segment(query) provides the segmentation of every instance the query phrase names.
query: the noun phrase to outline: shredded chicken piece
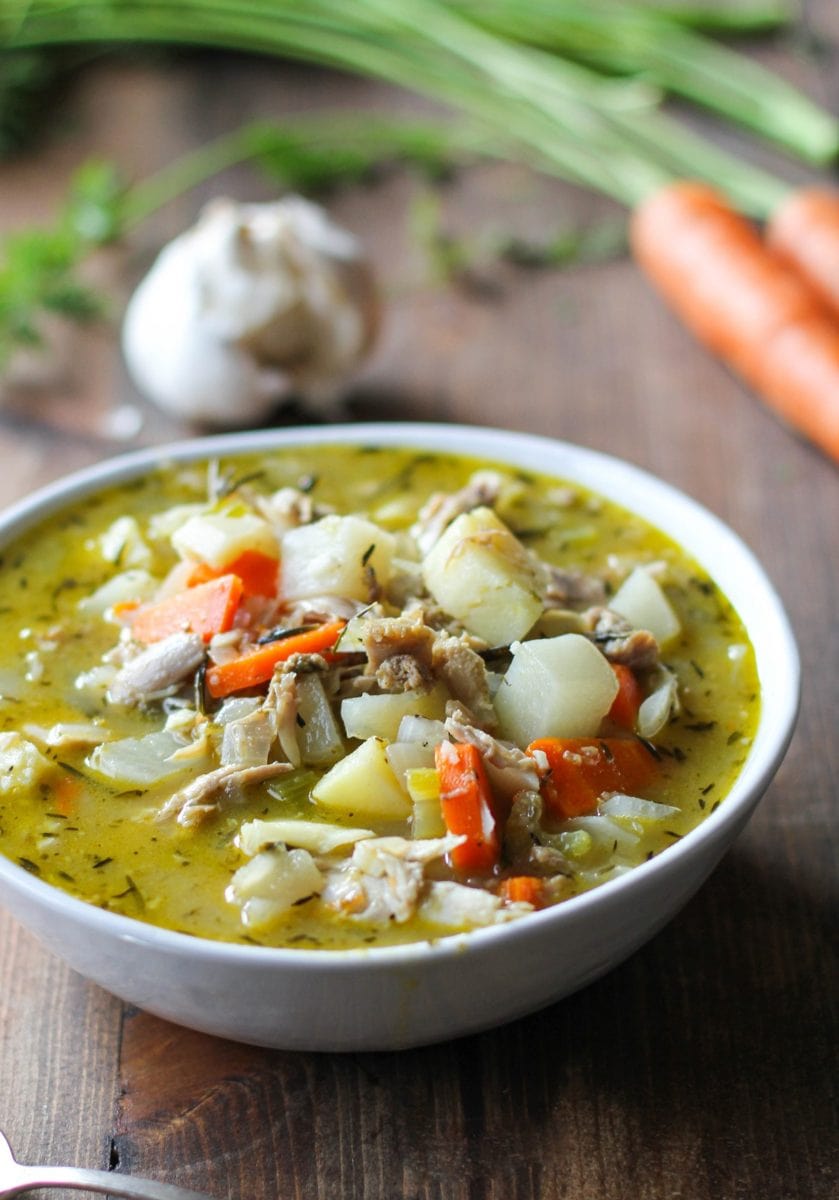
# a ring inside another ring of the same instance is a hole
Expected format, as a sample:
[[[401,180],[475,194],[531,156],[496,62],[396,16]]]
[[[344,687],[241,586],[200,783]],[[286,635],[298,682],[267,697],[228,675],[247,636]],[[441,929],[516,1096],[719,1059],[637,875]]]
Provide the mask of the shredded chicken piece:
[[[275,723],[276,737],[282,750],[289,762],[295,766],[300,766],[301,757],[297,736],[298,699],[295,675],[293,671],[280,670],[274,673],[262,708],[271,714]]]
[[[280,489],[267,497],[255,491],[250,497],[251,501],[271,523],[277,533],[281,534],[299,526],[309,524],[319,516],[324,515],[326,510],[315,504],[311,495],[294,487],[288,486]]]
[[[263,765],[242,768],[235,765],[223,766],[198,777],[174,793],[159,810],[156,820],[163,821],[175,816],[179,825],[191,828],[222,809],[222,805],[235,799],[240,789],[286,773],[293,769],[290,763],[268,763]]]
[[[169,689],[179,684],[199,667],[205,656],[204,642],[199,634],[176,633],[151,645],[127,661],[117,674],[109,690],[109,697],[113,702],[133,705],[165,695]]]
[[[376,672],[376,681],[383,692],[394,693],[409,691],[426,691],[431,687],[433,680],[430,670],[412,655],[395,655],[385,660]]]
[[[655,638],[649,631],[635,629],[628,620],[619,614],[605,607],[592,607],[582,614],[584,630],[599,647],[609,661],[626,665],[638,669],[650,669],[659,662],[659,648]]]
[[[599,577],[576,571],[570,571],[547,564],[543,564],[546,574],[546,584],[544,594],[545,608],[565,608],[580,604],[593,605],[604,605],[606,598],[605,584]]]
[[[454,706],[445,722],[446,729],[455,741],[468,743],[476,747],[482,756],[493,791],[504,796],[511,796],[524,789],[539,790],[539,777],[534,760],[512,743],[500,741],[485,731],[474,726],[469,719],[469,715],[459,706]]]
[[[449,881],[434,881],[429,884],[419,907],[419,917],[431,924],[453,929],[476,928],[510,921],[533,911],[533,906],[523,902],[504,904],[498,896],[486,890]]]
[[[357,843],[351,856],[340,868],[327,870],[326,882],[321,895],[322,902],[339,913],[356,920],[375,923],[406,922],[416,911],[420,895],[425,885],[424,868],[425,864],[448,853],[465,839],[460,836],[449,835],[442,838],[411,841],[400,837],[368,838]]]
[[[516,872],[544,877],[563,876],[569,875],[568,862],[559,850],[540,841],[545,832],[542,827],[543,804],[538,790],[523,790],[515,796],[504,832],[504,846],[505,856]]]
[[[497,726],[497,719],[490,695],[486,666],[478,653],[459,638],[439,635],[432,646],[432,669],[435,675],[445,683],[453,697],[468,708],[473,718],[472,723],[490,732]]]
[[[434,631],[417,619],[403,615],[395,618],[386,617],[364,620],[364,648],[368,658],[368,673],[375,674],[383,663],[395,656],[410,656],[429,671],[432,664],[432,648],[435,637]]]
[[[473,474],[465,486],[455,493],[434,493],[420,511],[416,521],[410,531],[422,555],[426,555],[452,521],[458,516],[480,506],[492,506],[497,499],[503,482],[501,476],[492,471],[478,471]]]

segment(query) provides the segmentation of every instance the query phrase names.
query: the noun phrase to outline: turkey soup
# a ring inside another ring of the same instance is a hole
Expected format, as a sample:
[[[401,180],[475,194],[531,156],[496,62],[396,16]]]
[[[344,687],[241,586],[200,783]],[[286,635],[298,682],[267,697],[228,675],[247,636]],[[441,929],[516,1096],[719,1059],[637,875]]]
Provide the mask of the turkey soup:
[[[677,545],[637,516],[579,486],[474,459],[377,447],[323,446],[168,467],[83,499],[4,548],[0,573],[0,851],[26,870],[94,905],[177,931],[224,941],[328,949],[423,940],[524,917],[634,869],[685,835],[721,802],[739,772],[758,722],[759,690],[753,653],[741,621],[714,583]]]

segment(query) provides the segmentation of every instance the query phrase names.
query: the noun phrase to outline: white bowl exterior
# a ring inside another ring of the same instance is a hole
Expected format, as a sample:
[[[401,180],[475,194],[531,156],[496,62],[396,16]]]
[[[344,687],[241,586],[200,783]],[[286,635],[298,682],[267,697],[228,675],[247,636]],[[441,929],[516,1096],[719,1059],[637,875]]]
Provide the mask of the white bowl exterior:
[[[162,930],[92,907],[38,880],[0,855],[0,901],[49,948],[76,970],[133,1004],[171,1020],[210,1033],[266,1046],[313,1050],[391,1049],[443,1040],[513,1019],[575,991],[615,966],[663,926],[696,891],[745,824],[781,760],[792,733],[799,701],[798,653],[779,599],[753,556],[727,527],[684,495],[626,463],[548,439],[469,427],[396,424],[341,426],[228,436],[123,457],[45,489],[0,518],[0,539],[6,541],[75,498],[113,482],[134,477],[156,461],[182,460],[317,443],[391,444],[488,458],[579,482],[627,506],[669,534],[708,570],[743,618],[755,648],[763,696],[761,722],[744,769],[720,808],[666,853],[591,892],[511,924],[425,944],[345,951],[273,950],[216,943]]]

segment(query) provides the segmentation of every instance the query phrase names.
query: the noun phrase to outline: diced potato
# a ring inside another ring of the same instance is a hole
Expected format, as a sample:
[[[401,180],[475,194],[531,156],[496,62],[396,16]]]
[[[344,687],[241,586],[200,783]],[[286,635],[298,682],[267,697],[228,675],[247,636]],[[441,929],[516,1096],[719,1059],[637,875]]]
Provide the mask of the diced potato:
[[[190,516],[172,535],[172,545],[181,558],[208,563],[214,569],[220,569],[248,550],[259,551],[271,557],[279,557],[277,541],[269,523],[257,514],[246,511],[233,513],[219,512],[207,513]]]
[[[276,846],[261,852],[234,873],[225,893],[228,902],[240,906],[243,924],[253,928],[264,928],[272,924],[296,904],[319,892],[323,884],[323,878],[309,852],[302,849],[289,850]]]
[[[413,806],[412,821],[412,834],[415,839],[421,839],[442,837],[447,831],[441,808],[438,771],[433,767],[409,769],[406,774],[406,785]]]
[[[29,791],[35,787],[54,770],[54,764],[40,752],[34,744],[17,732],[2,732],[0,736],[0,794]]]
[[[543,605],[537,571],[528,553],[512,532],[489,508],[481,507],[456,518],[425,557],[423,565],[424,583],[438,604],[466,626],[468,630],[492,645],[505,645],[526,635],[542,613]]]
[[[386,584],[390,576],[395,541],[393,535],[367,520],[356,516],[328,515],[313,523],[290,530],[282,537],[281,591],[289,600],[319,595],[340,595],[363,601],[369,598],[368,568],[372,569],[380,584]]]
[[[682,631],[679,619],[661,587],[649,570],[643,567],[636,567],[622,584],[609,603],[610,608],[626,618],[635,628],[646,630],[653,634],[660,647],[664,646]]]
[[[527,641],[514,648],[513,660],[495,697],[494,704],[504,736],[523,747],[536,739],[546,737],[580,737],[596,735],[601,721],[610,708],[618,689],[616,677],[605,657],[586,637],[571,633],[554,638]]]
[[[336,764],[318,782],[312,790],[312,799],[322,807],[351,816],[358,815],[386,820],[402,820],[410,816],[411,808],[409,799],[388,763],[385,752],[386,744],[383,739],[372,737],[363,742],[357,749]]]
[[[336,761],[344,754],[344,744],[340,729],[321,681],[316,675],[301,675],[297,677],[296,687],[298,703],[297,739],[302,762],[311,765],[327,765]]]
[[[236,840],[244,854],[253,855],[266,848],[280,843],[292,847],[304,849],[315,854],[328,854],[339,848],[347,847],[360,840],[374,836],[374,831],[360,828],[351,828],[329,823],[298,819],[286,819],[266,820],[256,819],[242,825]]]
[[[362,739],[376,736],[392,741],[396,740],[401,720],[406,716],[415,715],[433,719],[444,718],[448,691],[441,683],[426,692],[410,691],[382,695],[365,694],[345,699],[341,705],[341,715],[348,737]]]

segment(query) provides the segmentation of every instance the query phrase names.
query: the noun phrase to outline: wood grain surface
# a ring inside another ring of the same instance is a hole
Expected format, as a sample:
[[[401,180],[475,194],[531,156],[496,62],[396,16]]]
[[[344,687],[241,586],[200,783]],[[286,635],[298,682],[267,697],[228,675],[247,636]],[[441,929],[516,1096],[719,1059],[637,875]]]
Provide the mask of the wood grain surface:
[[[468,289],[437,280],[410,227],[421,185],[404,173],[330,198],[333,215],[363,237],[388,292],[382,343],[349,397],[349,418],[442,420],[486,424],[561,437],[628,458],[682,488],[731,524],[760,556],[789,610],[805,668],[802,713],[790,752],[749,827],[703,889],[672,924],[621,967],[574,997],[504,1028],[441,1046],[395,1054],[317,1055],[261,1051],[189,1032],[127,1007],[67,969],[0,913],[0,1121],[23,1161],[88,1165],[159,1177],[232,1200],[824,1200],[837,1196],[837,716],[839,705],[839,477],[836,466],[793,435],[682,330],[627,260],[559,272],[489,266],[492,288]],[[0,228],[11,229],[53,213],[72,168],[90,152],[112,156],[139,177],[249,116],[356,107],[418,110],[416,100],[375,84],[289,65],[216,55],[91,65],[74,83],[45,141],[24,158],[0,166]],[[113,329],[59,336],[49,369],[7,393],[0,409],[0,502],[8,503],[61,474],[137,444],[156,444],[191,432],[141,405],[122,372]],[[477,167],[451,182],[442,194],[442,219],[453,234],[538,233],[619,214],[610,204],[512,165]],[[143,227],[129,248],[97,264],[118,298],[124,296],[161,243],[184,227],[213,190],[256,199],[270,194],[264,182],[243,169],[172,205]],[[818,60],[788,42],[754,51],[836,109],[839,104],[839,5],[823,0],[809,7],[823,50]],[[140,407],[144,426],[129,442],[120,439],[113,414],[126,404]],[[796,169],[751,144],[749,154],[794,176]]]

